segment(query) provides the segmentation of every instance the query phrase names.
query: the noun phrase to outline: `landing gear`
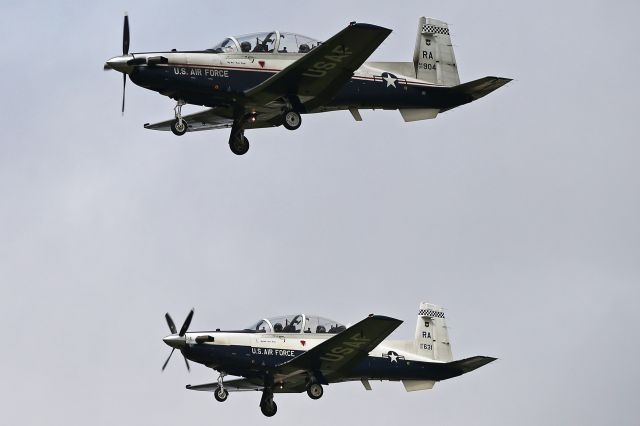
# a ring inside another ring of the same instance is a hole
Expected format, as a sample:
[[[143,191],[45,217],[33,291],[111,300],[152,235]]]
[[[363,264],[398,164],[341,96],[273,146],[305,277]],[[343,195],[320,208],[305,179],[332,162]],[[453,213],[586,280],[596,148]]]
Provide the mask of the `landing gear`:
[[[227,400],[229,393],[227,390],[222,387],[218,386],[214,392],[214,395],[215,399],[219,402],[223,402]]]
[[[185,134],[187,130],[187,126],[186,121],[183,120],[181,121],[177,119],[175,121],[171,123],[171,131],[177,136],[181,136]]]
[[[307,393],[310,398],[315,400],[320,399],[323,395],[323,388],[321,384],[317,383],[312,383],[308,385],[307,389]]]
[[[227,373],[222,372],[221,371],[217,381],[218,385],[215,391],[214,390],[214,395],[215,399],[219,402],[223,402],[227,400],[229,393],[224,387],[223,379],[226,374]]]
[[[232,132],[229,141],[229,145],[232,152],[237,155],[244,155],[249,149],[249,143],[248,139],[244,135],[244,131],[238,132]]]
[[[261,411],[265,416],[270,417],[274,416],[277,411],[277,406],[273,399],[273,392],[268,388],[264,388],[260,404]]]
[[[185,134],[187,130],[187,123],[183,120],[182,116],[181,111],[182,106],[186,104],[186,102],[182,100],[178,100],[175,108],[174,109],[175,117],[175,121],[171,125],[171,129],[174,134],[178,136],[181,136]]]
[[[301,124],[301,118],[300,114],[294,111],[290,110],[284,114],[284,118],[283,123],[284,127],[289,130],[295,130],[299,128]]]

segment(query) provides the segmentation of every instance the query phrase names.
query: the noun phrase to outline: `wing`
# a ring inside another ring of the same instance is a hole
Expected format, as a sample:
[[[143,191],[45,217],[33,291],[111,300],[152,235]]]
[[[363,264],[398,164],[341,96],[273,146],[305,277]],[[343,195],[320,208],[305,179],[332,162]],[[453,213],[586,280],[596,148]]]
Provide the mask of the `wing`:
[[[261,391],[263,388],[263,386],[249,379],[242,378],[240,379],[236,379],[225,381],[224,384],[225,389],[230,392],[245,391]],[[197,385],[186,385],[186,388],[190,390],[203,391],[214,392],[218,386],[217,381],[212,383],[203,384]]]
[[[384,316],[370,316],[295,358],[276,367],[279,372],[278,380],[295,381],[297,376],[304,375],[308,372],[324,376],[317,379],[325,382],[330,379],[338,378],[347,372],[354,365],[363,359],[403,322],[400,320]]]
[[[227,391],[232,392],[257,391],[261,391],[265,388],[263,387],[264,379],[255,379],[242,378],[225,381],[224,386]],[[306,385],[305,378],[301,376],[300,380],[292,380],[287,383],[286,386],[278,386],[273,389],[273,393],[298,393],[306,391]],[[197,385],[186,385],[186,389],[200,391],[214,392],[218,386],[217,382]]]
[[[353,23],[322,44],[267,80],[245,92],[249,102],[265,105],[280,98],[297,96],[301,103],[308,103],[317,104],[332,98],[338,90],[342,86],[349,80],[354,73],[387,37],[391,33],[389,29],[369,24]]]
[[[219,129],[232,127],[233,123],[233,113],[229,108],[213,108],[193,114],[183,116],[183,120],[187,121],[187,132]],[[245,124],[245,129],[250,129],[276,126],[282,123],[279,110],[272,113],[265,111],[259,114],[256,121]],[[171,125],[176,119],[172,119],[152,124],[148,123],[144,124],[144,128],[153,130],[170,131]]]

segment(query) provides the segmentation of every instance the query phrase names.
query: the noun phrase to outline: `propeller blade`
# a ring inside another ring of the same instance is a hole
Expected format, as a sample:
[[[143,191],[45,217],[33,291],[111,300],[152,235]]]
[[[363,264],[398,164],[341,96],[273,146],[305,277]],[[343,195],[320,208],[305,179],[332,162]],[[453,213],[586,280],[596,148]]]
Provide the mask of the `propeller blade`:
[[[186,357],[184,357],[184,354],[183,356],[187,370],[190,372],[190,366],[188,361]]]
[[[166,321],[172,334],[176,334],[177,332],[176,326],[175,325],[169,313],[166,313],[165,316]]]
[[[129,52],[130,37],[129,26],[128,14],[125,12],[124,20],[123,37],[123,55],[127,55]]]
[[[123,88],[122,107],[122,115],[124,115],[125,107],[125,98],[126,80],[126,74],[123,74]]]
[[[164,371],[168,363],[171,358],[172,355],[175,350],[175,348],[173,348],[169,356],[166,360],[162,367],[162,371]]]
[[[192,309],[189,313],[182,326],[179,333],[179,336],[184,336],[190,325],[194,313],[194,309]]]

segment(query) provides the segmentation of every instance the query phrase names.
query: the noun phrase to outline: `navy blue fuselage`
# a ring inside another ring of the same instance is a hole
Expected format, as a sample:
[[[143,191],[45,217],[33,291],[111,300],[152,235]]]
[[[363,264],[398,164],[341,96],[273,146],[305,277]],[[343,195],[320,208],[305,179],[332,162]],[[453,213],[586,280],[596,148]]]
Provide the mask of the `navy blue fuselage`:
[[[190,104],[212,107],[221,106],[232,106],[241,99],[245,91],[258,85],[281,70],[211,65],[185,64],[137,65],[129,76],[136,85],[161,93],[174,99],[181,99]],[[367,109],[430,108],[445,110],[473,101],[469,95],[454,91],[447,87],[437,86],[428,83],[410,82],[391,73],[383,72],[381,76],[368,77],[362,76],[354,76],[338,90],[335,94],[323,107],[327,109],[346,109],[350,107]],[[300,112],[309,112],[301,105]]]
[[[209,366],[222,369],[228,374],[250,378],[262,378],[269,369],[286,362],[304,353],[304,351],[279,349],[260,349],[248,346],[238,345],[220,345],[192,344],[181,350],[183,355],[190,360]],[[408,379],[421,380],[443,380],[463,374],[463,372],[445,363],[415,361],[406,359],[402,356],[391,356],[381,353],[382,357],[370,355],[342,374],[339,381],[366,379],[404,380]]]

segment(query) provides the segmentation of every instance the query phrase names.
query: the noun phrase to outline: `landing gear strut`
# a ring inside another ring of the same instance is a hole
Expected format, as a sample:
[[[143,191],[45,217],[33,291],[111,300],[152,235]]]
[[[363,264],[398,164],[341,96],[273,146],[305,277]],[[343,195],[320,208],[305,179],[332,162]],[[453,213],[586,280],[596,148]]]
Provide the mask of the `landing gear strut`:
[[[182,106],[186,104],[186,102],[180,99],[179,99],[174,109],[175,117],[175,121],[171,125],[171,129],[174,134],[178,136],[181,136],[185,134],[187,130],[187,123],[183,120],[182,116],[181,111]]]
[[[214,390],[214,395],[215,399],[219,402],[223,402],[227,400],[229,393],[224,387],[223,378],[226,374],[227,373],[221,372],[218,378],[218,385],[215,391]]]
[[[277,406],[273,399],[273,391],[269,388],[264,388],[260,404],[261,411],[265,416],[270,417],[274,416],[277,411]]]

